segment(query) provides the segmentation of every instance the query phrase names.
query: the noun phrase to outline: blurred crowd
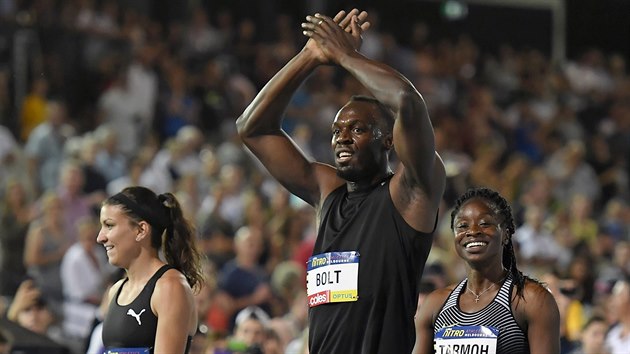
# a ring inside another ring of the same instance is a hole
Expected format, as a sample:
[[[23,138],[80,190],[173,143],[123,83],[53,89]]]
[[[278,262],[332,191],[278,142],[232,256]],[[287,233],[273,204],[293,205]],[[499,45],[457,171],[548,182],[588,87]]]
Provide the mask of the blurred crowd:
[[[304,44],[297,17],[279,13],[268,24],[265,38],[256,20],[239,16],[227,9],[211,12],[200,2],[184,2],[183,17],[167,22],[154,19],[125,2],[113,0],[0,1],[4,37],[18,51],[18,34],[29,34],[26,94],[15,96],[16,64],[12,55],[0,55],[0,279],[1,310],[7,317],[80,353],[88,351],[92,331],[104,314],[101,299],[108,286],[122,274],[108,265],[103,248],[97,244],[99,202],[129,185],[144,185],[159,193],[173,192],[197,227],[199,246],[206,255],[206,285],[197,296],[200,325],[190,353],[303,353],[306,333],[305,267],[315,236],[313,209],[284,190],[250,157],[235,134],[235,120],[259,90]],[[415,23],[405,46],[379,23],[378,12],[370,11],[371,28],[364,36],[362,54],[387,63],[407,75],[426,100],[435,131],[437,147],[447,169],[448,183],[433,247],[425,271],[423,290],[437,288],[464,278],[464,266],[452,249],[452,233],[449,228],[451,203],[470,186],[489,186],[510,200],[518,224],[514,237],[520,269],[548,283],[562,311],[562,353],[603,353],[608,331],[623,322],[629,332],[630,286],[613,292],[615,282],[630,277],[630,78],[625,57],[590,47],[574,58],[555,63],[543,52],[502,44],[496,52],[482,52],[470,36],[432,40],[427,24]],[[353,95],[366,92],[355,80],[333,67],[321,67],[299,90],[287,111],[284,128],[311,158],[331,163],[330,125],[337,110]]]

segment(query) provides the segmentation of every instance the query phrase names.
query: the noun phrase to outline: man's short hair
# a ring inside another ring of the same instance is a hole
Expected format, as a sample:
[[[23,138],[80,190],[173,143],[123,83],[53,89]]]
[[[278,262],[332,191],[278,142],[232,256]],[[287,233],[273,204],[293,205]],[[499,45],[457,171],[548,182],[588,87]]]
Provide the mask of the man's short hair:
[[[375,98],[371,96],[363,95],[354,95],[350,97],[350,102],[367,102],[376,105],[380,112],[381,112],[381,116],[382,120],[386,123],[386,127],[390,133],[393,128],[394,119],[394,115],[392,111],[386,106],[381,102]]]
[[[582,330],[584,330],[590,327],[592,324],[601,322],[603,323],[607,323],[606,319],[602,316],[598,315],[593,315],[585,322],[582,328]]]

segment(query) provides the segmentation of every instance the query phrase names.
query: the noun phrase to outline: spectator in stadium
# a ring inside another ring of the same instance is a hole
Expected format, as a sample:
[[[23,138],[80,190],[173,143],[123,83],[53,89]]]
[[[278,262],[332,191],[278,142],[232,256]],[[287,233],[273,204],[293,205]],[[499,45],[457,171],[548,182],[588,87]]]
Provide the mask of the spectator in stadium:
[[[628,277],[620,279],[616,282],[612,290],[611,309],[617,316],[616,323],[611,327],[606,336],[606,345],[609,349],[611,354],[619,354],[626,353],[630,347],[630,281]]]

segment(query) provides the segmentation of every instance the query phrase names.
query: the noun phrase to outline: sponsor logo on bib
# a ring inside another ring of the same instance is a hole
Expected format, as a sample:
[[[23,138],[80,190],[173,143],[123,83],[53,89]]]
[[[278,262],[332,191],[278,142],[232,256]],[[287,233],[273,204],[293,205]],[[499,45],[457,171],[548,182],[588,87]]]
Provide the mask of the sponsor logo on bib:
[[[436,332],[434,338],[434,350],[436,354],[497,354],[497,342],[499,330],[493,327],[487,326],[453,326],[442,328]]]
[[[309,306],[312,307],[328,303],[343,302],[350,302],[358,300],[358,278],[359,254],[353,250],[348,252],[330,252],[316,255],[309,258],[307,266],[307,293]]]

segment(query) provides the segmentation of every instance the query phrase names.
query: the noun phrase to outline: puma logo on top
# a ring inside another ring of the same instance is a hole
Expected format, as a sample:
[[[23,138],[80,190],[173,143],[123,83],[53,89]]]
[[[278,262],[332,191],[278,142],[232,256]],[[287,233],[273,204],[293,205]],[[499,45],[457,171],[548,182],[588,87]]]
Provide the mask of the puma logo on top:
[[[140,317],[143,312],[145,312],[145,309],[143,309],[139,312],[141,313],[136,314],[134,310],[130,308],[127,312],[127,315],[129,315],[135,318],[138,323],[138,325],[141,325],[141,322]]]

